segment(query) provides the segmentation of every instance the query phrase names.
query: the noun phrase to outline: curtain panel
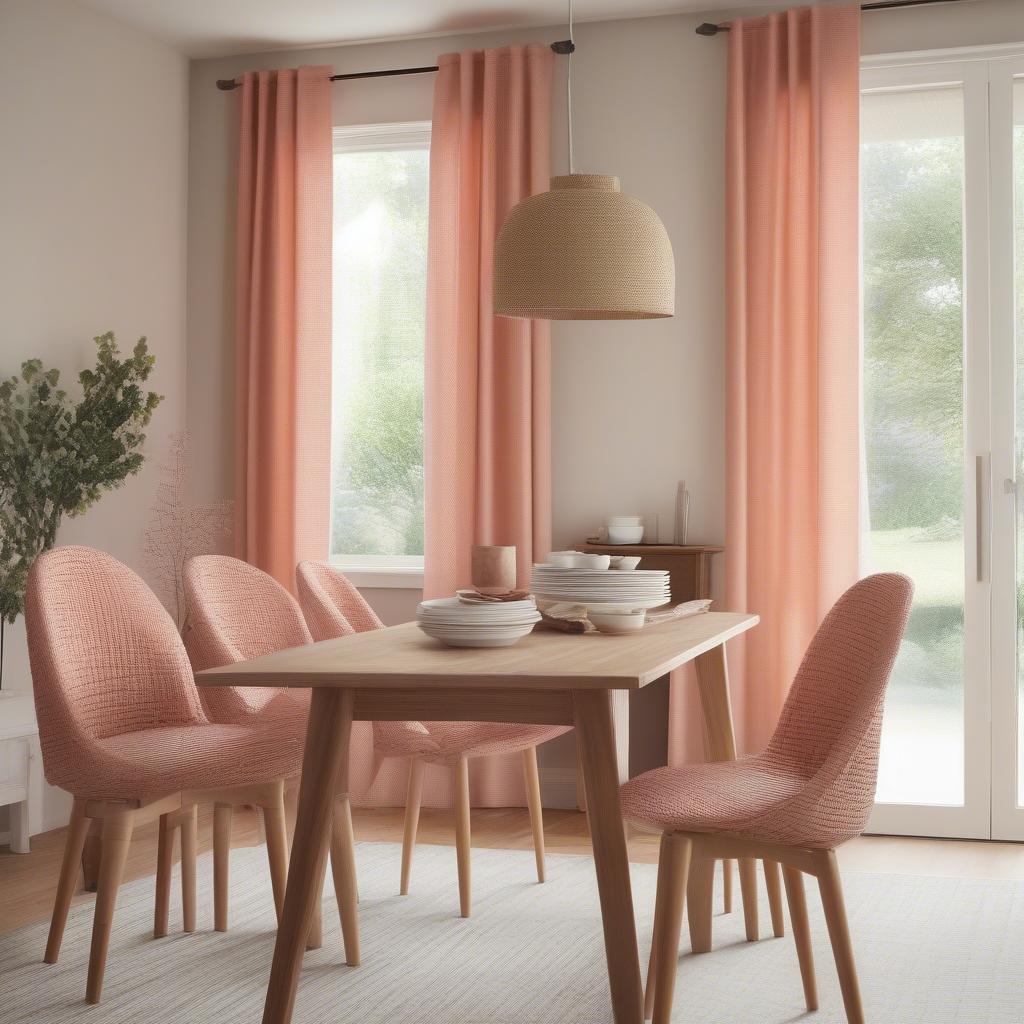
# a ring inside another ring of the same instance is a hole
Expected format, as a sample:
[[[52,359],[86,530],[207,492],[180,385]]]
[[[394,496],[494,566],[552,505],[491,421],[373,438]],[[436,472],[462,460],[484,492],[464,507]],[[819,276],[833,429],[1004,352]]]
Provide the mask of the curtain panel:
[[[331,378],[332,124],[329,66],[246,73],[241,85],[237,197],[235,325],[236,397],[235,464],[235,555],[264,570],[292,591],[297,560],[327,557],[329,546]]]
[[[859,7],[823,5],[732,22],[729,37],[727,144],[727,454],[726,607],[760,614],[761,624],[730,648],[737,735],[742,750],[760,749],[769,738],[792,679],[819,622],[840,594],[859,577],[860,369],[859,284]]]

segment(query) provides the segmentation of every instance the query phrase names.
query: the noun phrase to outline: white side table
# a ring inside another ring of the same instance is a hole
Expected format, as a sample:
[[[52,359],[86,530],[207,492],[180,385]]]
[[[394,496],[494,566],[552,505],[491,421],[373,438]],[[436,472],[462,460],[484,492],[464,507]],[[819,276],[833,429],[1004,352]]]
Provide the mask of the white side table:
[[[35,721],[31,695],[18,692],[0,693],[0,806],[8,805],[10,826],[10,847],[13,853],[26,853],[30,852],[30,834],[38,815],[37,809],[31,805],[38,797],[40,787],[38,758],[36,754],[38,731]]]

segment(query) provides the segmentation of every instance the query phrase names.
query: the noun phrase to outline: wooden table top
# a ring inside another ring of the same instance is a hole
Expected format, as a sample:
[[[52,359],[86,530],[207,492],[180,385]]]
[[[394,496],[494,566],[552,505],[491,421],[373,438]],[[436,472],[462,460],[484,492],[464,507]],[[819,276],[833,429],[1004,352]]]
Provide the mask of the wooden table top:
[[[233,685],[287,687],[356,687],[361,690],[436,686],[451,689],[637,689],[758,624],[759,616],[742,613],[708,612],[620,636],[598,633],[570,634],[539,628],[513,646],[502,648],[450,648],[425,635],[413,622],[281,651],[255,659],[197,673],[196,682],[204,686]]]

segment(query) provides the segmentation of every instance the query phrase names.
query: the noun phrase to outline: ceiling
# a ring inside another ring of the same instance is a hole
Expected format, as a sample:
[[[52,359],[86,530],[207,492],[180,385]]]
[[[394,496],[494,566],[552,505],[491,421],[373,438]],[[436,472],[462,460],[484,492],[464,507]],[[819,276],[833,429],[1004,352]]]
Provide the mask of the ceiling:
[[[82,2],[160,39],[191,57],[207,57],[291,47],[320,46],[493,29],[563,24],[566,17],[566,0],[283,0],[86,0]],[[593,21],[737,7],[737,0],[575,0],[576,21]],[[742,0],[742,7],[779,7],[779,0]]]

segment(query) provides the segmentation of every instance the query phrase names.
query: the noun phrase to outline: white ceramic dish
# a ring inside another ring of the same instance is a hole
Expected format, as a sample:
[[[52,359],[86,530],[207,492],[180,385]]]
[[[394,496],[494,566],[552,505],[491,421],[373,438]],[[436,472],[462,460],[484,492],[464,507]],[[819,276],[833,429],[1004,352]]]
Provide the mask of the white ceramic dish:
[[[599,631],[611,634],[622,634],[635,632],[643,628],[646,618],[645,610],[614,611],[589,608],[588,613],[588,619]]]
[[[643,516],[613,516],[608,519],[606,525],[609,527],[634,527],[643,525]]]
[[[640,556],[611,555],[610,569],[617,571],[635,571],[641,560]]]
[[[644,528],[642,525],[630,526],[615,526],[609,525],[607,529],[609,544],[636,544],[641,542],[644,534]]]

